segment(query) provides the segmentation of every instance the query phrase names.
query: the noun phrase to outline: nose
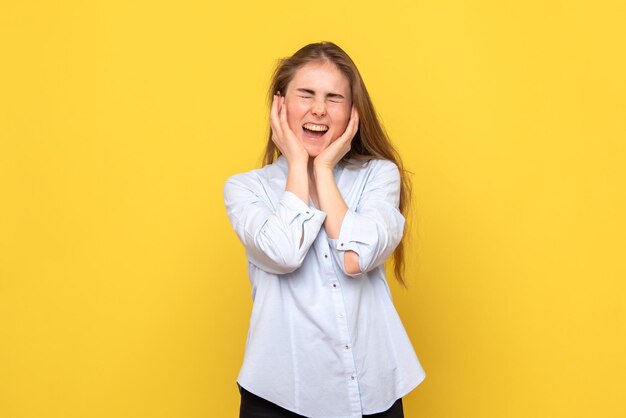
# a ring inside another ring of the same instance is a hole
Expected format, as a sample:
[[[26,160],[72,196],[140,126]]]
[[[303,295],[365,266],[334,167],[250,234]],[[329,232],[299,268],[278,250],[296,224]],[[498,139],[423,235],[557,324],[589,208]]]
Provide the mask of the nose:
[[[311,110],[313,114],[314,115],[318,117],[322,117],[326,115],[326,104],[324,100],[316,100],[313,104]]]

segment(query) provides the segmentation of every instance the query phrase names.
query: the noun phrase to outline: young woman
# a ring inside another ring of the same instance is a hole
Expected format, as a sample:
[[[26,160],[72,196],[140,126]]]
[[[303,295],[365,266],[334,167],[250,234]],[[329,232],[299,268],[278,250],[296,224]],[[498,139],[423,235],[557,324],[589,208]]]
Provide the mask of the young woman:
[[[280,62],[274,74],[271,89],[270,131],[263,168],[232,176],[225,184],[225,204],[229,218],[246,251],[254,301],[243,364],[237,380],[241,396],[240,418],[289,417],[349,418],[365,416],[403,418],[402,398],[424,380],[425,375],[394,306],[385,275],[384,263],[394,252],[396,277],[402,284],[404,212],[410,200],[408,184],[400,161],[379,121],[358,70],[351,58],[334,43],[323,42],[308,45]]]

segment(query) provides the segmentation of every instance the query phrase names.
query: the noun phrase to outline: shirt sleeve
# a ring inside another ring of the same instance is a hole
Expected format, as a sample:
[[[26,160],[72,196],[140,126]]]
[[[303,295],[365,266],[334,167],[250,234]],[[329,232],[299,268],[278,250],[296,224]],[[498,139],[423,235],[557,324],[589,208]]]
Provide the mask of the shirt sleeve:
[[[326,216],[324,212],[308,206],[294,194],[288,191],[284,191],[275,207],[266,199],[261,197],[259,192],[263,186],[250,184],[230,178],[226,183],[224,190],[225,203],[228,216],[237,235],[245,247],[247,256],[250,262],[266,272],[274,274],[286,274],[294,271],[300,267],[310,247],[318,234]]]
[[[396,165],[389,161],[381,161],[378,168],[372,169],[362,193],[355,208],[349,208],[344,217],[338,238],[330,241],[333,256],[346,275],[355,277],[368,272],[382,265],[391,255],[401,240],[404,232],[405,218],[399,210],[399,204],[401,180],[399,171]],[[348,249],[358,253],[360,273],[354,274],[348,274],[345,269],[344,259],[345,253]]]

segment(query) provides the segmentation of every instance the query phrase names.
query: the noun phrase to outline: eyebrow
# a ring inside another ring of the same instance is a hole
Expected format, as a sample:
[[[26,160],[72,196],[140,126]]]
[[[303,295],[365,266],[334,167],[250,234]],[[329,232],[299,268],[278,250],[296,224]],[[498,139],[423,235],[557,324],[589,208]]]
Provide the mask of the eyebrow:
[[[331,93],[333,92],[325,94],[327,95],[325,96],[329,98],[335,98],[344,99],[346,98],[342,95],[338,93]],[[311,90],[312,89],[301,88],[297,88],[296,90],[302,93],[310,94],[311,95],[315,95],[315,91]]]

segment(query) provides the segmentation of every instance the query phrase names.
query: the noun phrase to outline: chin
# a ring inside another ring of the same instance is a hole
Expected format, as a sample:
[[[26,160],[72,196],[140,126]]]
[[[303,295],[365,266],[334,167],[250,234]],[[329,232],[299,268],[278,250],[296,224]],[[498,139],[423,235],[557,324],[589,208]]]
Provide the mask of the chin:
[[[306,150],[309,155],[310,158],[314,158],[318,156],[326,147],[320,148],[316,147],[314,148],[310,147],[306,147]]]
[[[307,143],[307,141],[303,141],[303,144],[305,149],[309,155],[310,158],[314,158],[316,157],[327,148],[331,144],[329,143]]]
[[[307,150],[309,157],[313,159],[318,156],[320,152],[316,151],[317,152],[314,152]]]

